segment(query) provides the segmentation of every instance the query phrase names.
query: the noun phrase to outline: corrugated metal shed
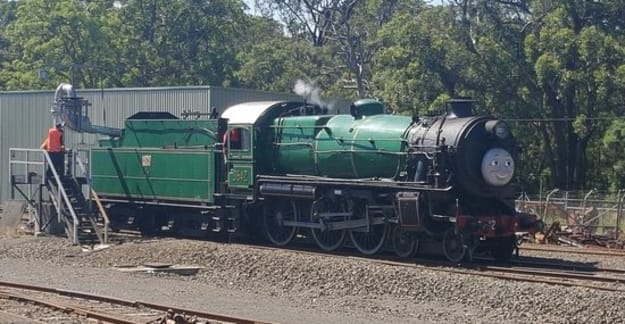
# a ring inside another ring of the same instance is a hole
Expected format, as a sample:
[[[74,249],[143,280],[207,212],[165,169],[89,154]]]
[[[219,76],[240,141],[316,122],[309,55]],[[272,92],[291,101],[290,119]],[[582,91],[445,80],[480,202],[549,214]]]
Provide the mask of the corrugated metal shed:
[[[77,89],[78,95],[88,100],[92,105],[89,111],[92,124],[121,128],[126,118],[139,111],[167,111],[179,116],[185,110],[197,111],[208,113],[213,106],[220,112],[232,105],[246,101],[267,100],[298,100],[302,98],[292,94],[274,93],[244,89],[199,86],[197,87],[137,88],[117,89]],[[30,91],[0,92],[0,202],[9,198],[9,183],[8,174],[9,148],[38,148],[52,124],[50,111],[54,98],[54,91]],[[68,147],[74,147],[93,144],[97,139],[95,135],[73,133],[68,130],[65,141]]]

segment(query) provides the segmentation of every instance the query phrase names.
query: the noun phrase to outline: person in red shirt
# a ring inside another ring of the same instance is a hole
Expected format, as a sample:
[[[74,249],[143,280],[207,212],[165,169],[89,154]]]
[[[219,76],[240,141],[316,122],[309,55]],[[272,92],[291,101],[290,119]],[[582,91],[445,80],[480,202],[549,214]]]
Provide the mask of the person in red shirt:
[[[49,130],[46,138],[42,144],[40,148],[46,150],[59,177],[62,177],[64,174],[64,152],[63,129],[63,125],[59,123]],[[46,175],[48,179],[53,178],[53,174],[51,169],[47,169]]]

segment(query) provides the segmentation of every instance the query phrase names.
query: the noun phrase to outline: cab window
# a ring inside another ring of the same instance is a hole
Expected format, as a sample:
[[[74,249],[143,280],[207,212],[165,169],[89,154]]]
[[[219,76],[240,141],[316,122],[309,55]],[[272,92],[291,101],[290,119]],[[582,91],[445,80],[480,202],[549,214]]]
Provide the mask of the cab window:
[[[250,134],[249,129],[240,127],[236,127],[229,130],[228,134],[229,140],[229,145],[228,145],[231,150],[236,150],[249,151],[251,143]]]

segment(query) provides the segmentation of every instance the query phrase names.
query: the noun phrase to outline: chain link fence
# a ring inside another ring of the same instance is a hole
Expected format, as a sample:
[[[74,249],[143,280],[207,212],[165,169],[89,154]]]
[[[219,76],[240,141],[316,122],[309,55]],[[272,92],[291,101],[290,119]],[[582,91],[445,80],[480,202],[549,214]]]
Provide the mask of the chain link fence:
[[[545,229],[557,222],[562,230],[568,232],[577,237],[588,238],[599,237],[605,240],[618,240],[624,238],[622,233],[625,228],[624,211],[625,190],[620,190],[616,193],[598,192],[593,190],[585,192],[575,191],[562,191],[555,189],[543,194],[537,195],[529,195],[523,192],[516,201],[517,210],[538,215],[545,224]]]

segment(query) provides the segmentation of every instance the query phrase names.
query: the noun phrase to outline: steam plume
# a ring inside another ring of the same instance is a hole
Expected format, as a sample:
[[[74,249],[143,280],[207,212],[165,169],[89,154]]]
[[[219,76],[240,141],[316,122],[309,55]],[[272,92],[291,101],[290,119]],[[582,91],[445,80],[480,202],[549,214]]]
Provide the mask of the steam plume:
[[[325,102],[321,98],[321,89],[303,80],[298,79],[295,84],[293,90],[297,95],[304,97],[307,102],[313,104],[317,105],[321,107],[325,107],[332,111],[334,104]]]

